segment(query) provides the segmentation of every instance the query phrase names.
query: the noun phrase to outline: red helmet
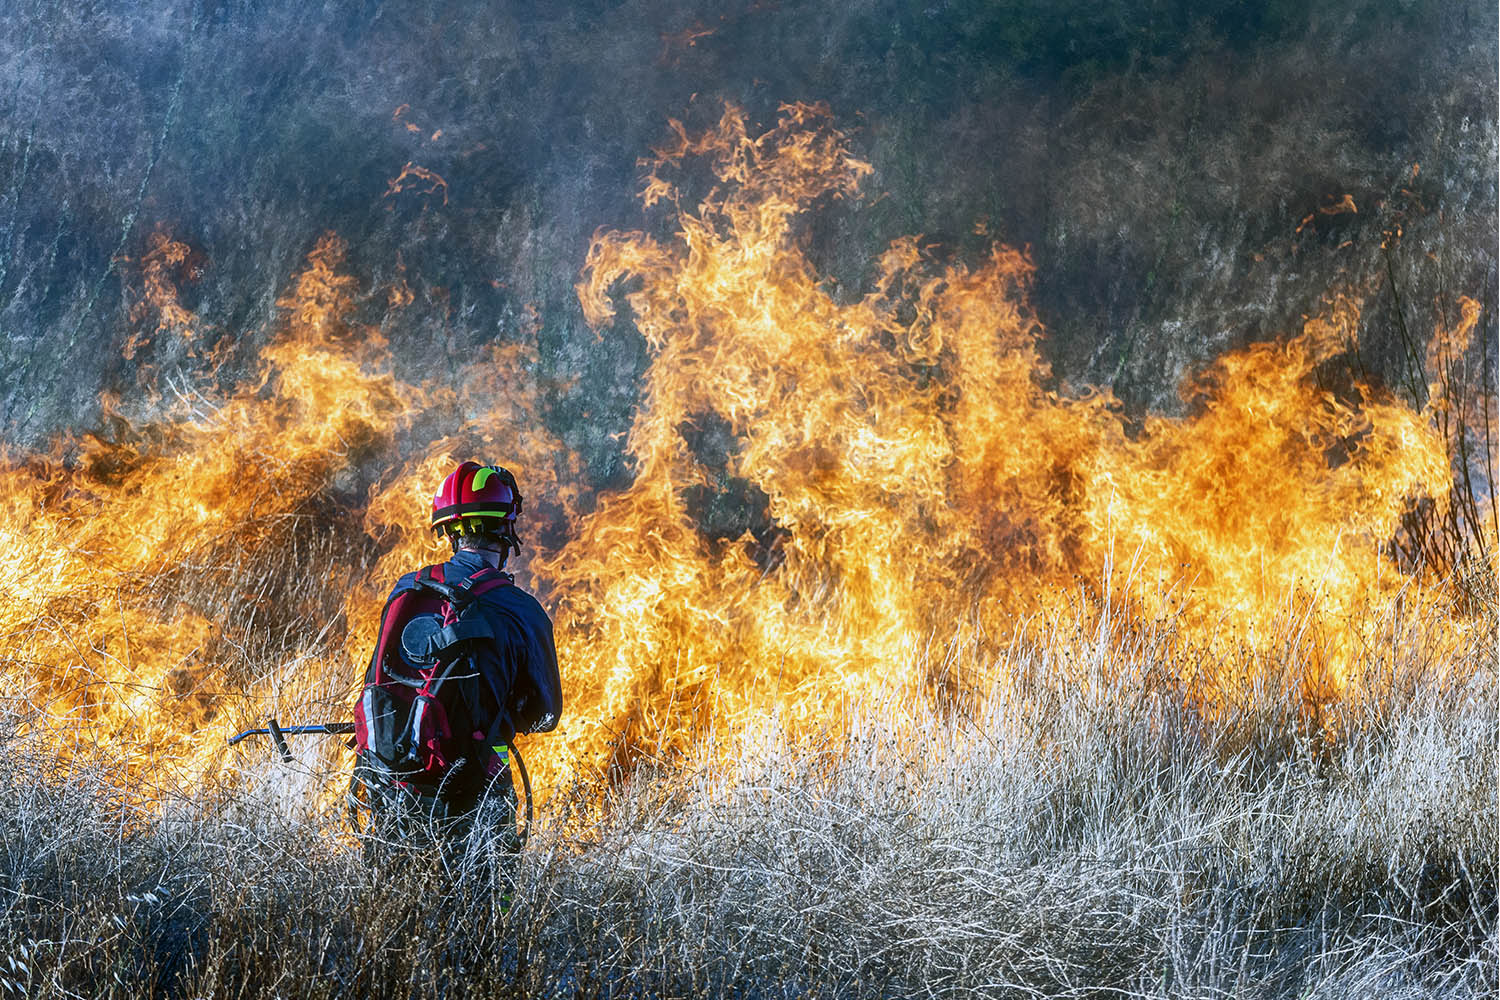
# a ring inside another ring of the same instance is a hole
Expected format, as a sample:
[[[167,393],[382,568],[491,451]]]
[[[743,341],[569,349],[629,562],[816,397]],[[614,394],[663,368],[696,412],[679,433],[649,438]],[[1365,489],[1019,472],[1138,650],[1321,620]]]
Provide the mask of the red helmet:
[[[512,473],[499,466],[482,466],[470,460],[459,465],[443,482],[433,501],[431,525],[434,530],[445,530],[450,533],[484,531],[513,536],[516,519],[522,508],[522,498]]]

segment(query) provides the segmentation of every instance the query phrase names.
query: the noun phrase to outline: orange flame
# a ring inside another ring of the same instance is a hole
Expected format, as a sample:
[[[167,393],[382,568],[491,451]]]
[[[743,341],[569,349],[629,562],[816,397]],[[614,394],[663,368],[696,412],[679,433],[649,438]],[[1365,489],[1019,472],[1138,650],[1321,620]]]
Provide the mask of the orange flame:
[[[1338,202],[1318,207],[1319,214],[1332,215],[1348,213],[1357,213],[1358,209],[1352,195],[1346,192]]]
[[[1059,396],[1037,346],[1043,330],[1025,299],[1031,268],[1023,254],[1000,246],[978,267],[929,263],[913,238],[896,241],[880,260],[863,299],[839,302],[800,248],[798,223],[822,195],[849,195],[869,167],[852,157],[822,108],[791,106],[768,134],[752,140],[737,110],[697,139],[674,122],[675,141],[651,161],[642,201],[674,206],[675,241],[612,231],[595,237],[579,292],[587,318],[602,330],[615,313],[616,288],[655,355],[628,443],[638,471],[631,489],[603,500],[562,555],[544,566],[563,598],[569,659],[595,668],[577,681],[586,711],[574,730],[596,752],[687,730],[691,719],[731,719],[774,709],[791,721],[826,722],[837,697],[876,698],[924,684],[907,669],[915,650],[955,629],[1003,637],[1023,615],[1050,607],[1079,580],[1099,582],[1141,616],[1183,615],[1207,638],[1217,632],[1255,647],[1286,600],[1314,602],[1327,621],[1343,621],[1397,593],[1406,581],[1379,553],[1414,495],[1445,502],[1450,475],[1441,440],[1426,418],[1360,385],[1349,399],[1318,389],[1313,371],[1353,338],[1356,310],[1340,302],[1286,343],[1259,345],[1221,360],[1186,388],[1195,417],[1150,419],[1138,438],[1127,435],[1107,393]],[[697,531],[689,497],[731,476],[763,492],[770,536],[712,540]],[[685,208],[670,173],[689,157],[709,158],[717,186],[696,208]],[[1335,696],[1350,667],[1350,640],[1329,641],[1319,653],[1319,700]],[[708,467],[691,442],[693,429],[717,420],[734,438],[724,467]],[[1211,691],[1226,678],[1196,678]]]
[[[397,176],[388,182],[388,189],[383,196],[388,198],[410,190],[426,195],[440,194],[444,205],[448,204],[448,182],[434,171],[408,161]],[[415,126],[407,125],[415,131]]]
[[[175,240],[165,232],[157,231],[148,236],[148,250],[139,260],[144,290],[143,298],[130,309],[130,321],[138,328],[122,349],[122,356],[129,361],[141,345],[159,333],[172,330],[186,340],[194,337],[198,318],[180,303],[175,276],[188,267],[192,251],[186,244]],[[144,329],[144,324],[154,313],[156,325],[149,330]]]
[[[980,691],[999,680],[996,651],[1030,621],[1081,606],[1101,622],[1174,620],[1181,648],[1164,653],[1186,694],[1212,707],[1294,659],[1314,710],[1357,683],[1381,608],[1437,590],[1396,564],[1388,548],[1413,500],[1446,505],[1453,470],[1436,409],[1418,412],[1363,383],[1327,391],[1316,374],[1353,340],[1357,307],[1338,299],[1293,337],[1226,355],[1183,386],[1188,418],[1152,417],[1130,434],[1108,392],[1059,393],[1038,344],[1044,333],[1027,297],[1033,267],[1024,253],[999,245],[975,265],[936,263],[912,236],[895,241],[876,261],[861,296],[834,290],[804,250],[808,216],[828,199],[853,197],[870,172],[821,106],[791,105],[758,137],[734,107],[701,136],[673,122],[672,140],[647,162],[643,204],[670,214],[669,238],[609,231],[595,235],[577,291],[587,319],[603,333],[623,303],[652,354],[626,444],[635,475],[628,489],[585,499],[580,466],[542,420],[527,347],[495,347],[467,367],[456,391],[405,384],[391,375],[380,337],[354,320],[362,298],[336,237],[324,237],[282,300],[287,323],[265,350],[260,383],[149,425],[71,446],[76,457],[9,460],[0,469],[6,517],[0,528],[0,669],[31,706],[19,721],[71,754],[106,749],[133,775],[157,774],[165,788],[192,788],[224,767],[223,732],[269,707],[343,716],[362,671],[385,590],[397,575],[440,556],[424,523],[432,489],[458,458],[483,457],[519,471],[530,520],[520,577],[555,611],[568,705],[560,732],[528,744],[543,790],[612,763],[680,746],[701,733],[775,715],[792,734],[842,726],[851,707],[934,694],[957,682],[922,650],[957,639],[972,649],[960,687]],[[1467,299],[1458,323],[1438,337],[1435,357],[1453,357],[1479,320]],[[707,195],[689,196],[700,169],[709,172]],[[1299,621],[1295,648],[1282,643],[1288,618]],[[727,507],[730,530],[705,529]],[[1452,644],[1474,626],[1453,620]]]
[[[569,496],[551,484],[552,455],[561,449],[518,404],[493,405],[400,383],[389,374],[381,338],[351,319],[357,303],[353,278],[339,272],[346,248],[331,234],[320,240],[285,298],[286,326],[264,350],[261,378],[221,402],[195,398],[159,423],[60,446],[56,455],[0,464],[0,491],[7,515],[0,529],[0,666],[11,689],[25,693],[29,708],[16,719],[22,729],[54,739],[60,758],[109,756],[139,787],[165,793],[200,788],[225,764],[224,730],[279,704],[344,717],[357,661],[386,586],[359,573],[359,561],[372,557],[362,526],[359,468],[369,462],[386,469],[398,434],[415,414],[464,411],[417,472],[451,463],[443,449],[494,448],[498,458],[525,467],[552,495]],[[471,383],[501,397],[494,365],[508,372],[523,363],[518,349],[493,349],[475,367]],[[387,558],[413,558],[432,542],[413,533],[387,539]],[[514,452],[484,434],[509,420],[530,422]],[[391,502],[389,489],[367,507],[373,518]]]

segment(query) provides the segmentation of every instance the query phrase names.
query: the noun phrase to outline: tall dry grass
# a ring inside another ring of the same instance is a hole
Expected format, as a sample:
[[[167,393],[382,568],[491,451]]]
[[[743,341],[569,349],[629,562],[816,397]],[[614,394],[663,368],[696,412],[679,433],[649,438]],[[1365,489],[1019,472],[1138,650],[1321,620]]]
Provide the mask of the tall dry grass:
[[[0,995],[55,997],[542,997],[1493,997],[1497,962],[1497,686],[1493,642],[1477,642],[1454,663],[1423,660],[1421,622],[1390,628],[1364,666],[1388,681],[1311,723],[1296,672],[1262,682],[1226,709],[1200,711],[1160,677],[1171,629],[1130,623],[1113,634],[1045,628],[1014,644],[998,666],[1010,680],[971,698],[866,706],[851,732],[789,743],[777,718],[705,742],[630,776],[602,774],[552,796],[541,829],[516,859],[480,836],[456,853],[367,866],[336,818],[307,809],[325,774],[265,759],[232,796],[145,811],[97,770],[79,764],[61,774],[45,748],[17,736],[7,743],[0,797]],[[971,653],[952,649],[931,655],[934,675]]]

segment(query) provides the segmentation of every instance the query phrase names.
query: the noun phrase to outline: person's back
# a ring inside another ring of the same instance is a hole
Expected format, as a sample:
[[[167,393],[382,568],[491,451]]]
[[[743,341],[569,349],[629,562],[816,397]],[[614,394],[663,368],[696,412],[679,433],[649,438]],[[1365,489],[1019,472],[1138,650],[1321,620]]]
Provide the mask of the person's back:
[[[514,831],[515,800],[507,749],[517,732],[545,732],[555,727],[561,710],[560,684],[551,621],[538,602],[501,570],[509,554],[521,546],[516,529],[522,501],[513,476],[504,469],[464,462],[447,478],[434,500],[432,527],[449,538],[454,553],[448,561],[403,575],[388,598],[356,715],[357,759],[350,804],[371,813],[373,831],[380,839],[399,842],[466,835],[476,821],[499,832]]]

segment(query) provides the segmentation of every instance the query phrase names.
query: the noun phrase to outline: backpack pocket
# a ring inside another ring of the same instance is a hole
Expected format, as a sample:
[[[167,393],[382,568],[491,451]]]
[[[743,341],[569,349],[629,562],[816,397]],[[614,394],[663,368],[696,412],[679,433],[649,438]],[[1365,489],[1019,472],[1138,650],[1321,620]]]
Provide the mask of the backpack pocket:
[[[453,762],[449,752],[453,741],[451,728],[445,708],[434,694],[420,693],[412,702],[409,727],[404,741],[408,747],[406,759],[412,767],[427,771],[444,772]]]
[[[366,685],[355,712],[356,742],[359,747],[368,751],[381,765],[395,776],[401,777],[418,773],[424,769],[419,765],[414,767],[409,759],[410,746],[408,738],[411,727],[413,699],[407,690],[374,684]]]

